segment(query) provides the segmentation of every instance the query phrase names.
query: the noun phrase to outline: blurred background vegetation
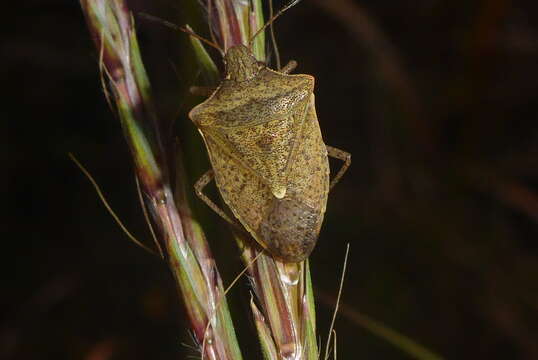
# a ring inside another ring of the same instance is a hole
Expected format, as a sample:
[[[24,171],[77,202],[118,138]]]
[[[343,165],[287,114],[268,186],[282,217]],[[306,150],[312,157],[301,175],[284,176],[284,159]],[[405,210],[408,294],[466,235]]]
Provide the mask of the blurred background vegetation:
[[[327,329],[346,243],[351,243],[350,263],[343,298],[344,306],[337,322],[340,359],[405,359],[409,357],[361,327],[353,312],[363,313],[397,330],[448,359],[538,359],[538,96],[538,7],[534,1],[487,0],[477,1],[397,1],[305,0],[276,22],[276,33],[283,60],[298,59],[298,72],[315,75],[318,116],[326,143],[353,153],[353,166],[330,196],[325,223],[311,263],[314,283],[318,294],[318,323],[322,335]],[[4,81],[4,194],[7,217],[3,254],[2,324],[0,328],[0,357],[8,359],[176,359],[195,354],[172,279],[165,264],[131,244],[100,203],[90,185],[66,155],[71,151],[90,169],[118,214],[141,240],[151,241],[137,199],[130,158],[119,124],[108,108],[100,87],[96,56],[77,1],[51,0],[46,2],[27,0],[3,18],[7,30],[2,45],[2,73]],[[192,182],[208,168],[205,150],[186,113],[198,99],[187,94],[187,87],[201,82],[187,36],[138,17],[137,21],[143,55],[164,119],[175,119],[173,127],[183,143]],[[242,269],[237,250],[225,224],[195,200],[226,284]],[[130,1],[133,8],[179,24],[190,23],[194,29],[204,34],[203,12],[195,1],[182,0]],[[257,358],[257,340],[248,309],[248,287],[246,279],[230,292],[231,308],[245,358]]]

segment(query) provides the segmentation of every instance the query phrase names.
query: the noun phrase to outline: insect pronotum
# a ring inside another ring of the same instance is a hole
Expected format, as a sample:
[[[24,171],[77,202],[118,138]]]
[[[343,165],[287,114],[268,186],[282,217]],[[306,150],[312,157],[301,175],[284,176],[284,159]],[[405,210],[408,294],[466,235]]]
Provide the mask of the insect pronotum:
[[[222,217],[232,224],[237,223],[229,217],[203,193],[203,189],[214,177],[221,195],[235,217],[262,247],[268,250],[276,257],[287,262],[298,262],[307,258],[315,246],[323,220],[329,191],[349,167],[351,160],[350,154],[324,144],[318,122],[314,102],[314,77],[307,75],[288,75],[295,67],[295,62],[291,62],[279,71],[272,70],[255,59],[248,48],[241,44],[228,49],[225,55],[226,77],[208,99],[192,109],[189,116],[199,130],[206,144],[212,168],[198,180],[195,186],[197,195]],[[333,180],[329,183],[329,170],[328,155],[343,160],[344,164]]]

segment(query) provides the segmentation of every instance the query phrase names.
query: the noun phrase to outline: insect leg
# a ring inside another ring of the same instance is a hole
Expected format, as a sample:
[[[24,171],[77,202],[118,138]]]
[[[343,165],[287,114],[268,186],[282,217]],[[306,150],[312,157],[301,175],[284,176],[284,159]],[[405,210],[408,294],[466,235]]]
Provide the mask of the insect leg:
[[[221,209],[210,199],[203,193],[203,190],[214,177],[214,173],[212,169],[210,169],[203,175],[198,179],[194,186],[196,195],[210,207],[214,211],[225,220],[231,224],[235,226],[240,226],[234,221]]]
[[[296,61],[295,60],[291,60],[283,67],[279,70],[281,73],[288,74],[292,72],[297,66],[298,65]]]
[[[190,93],[194,95],[201,96],[205,96],[207,97],[211,95],[216,89],[216,87],[206,86],[191,86],[189,89]]]
[[[332,157],[343,161],[344,163],[333,179],[330,183],[330,191],[336,185],[347,170],[351,164],[351,154],[342,150],[326,145],[328,155]]]

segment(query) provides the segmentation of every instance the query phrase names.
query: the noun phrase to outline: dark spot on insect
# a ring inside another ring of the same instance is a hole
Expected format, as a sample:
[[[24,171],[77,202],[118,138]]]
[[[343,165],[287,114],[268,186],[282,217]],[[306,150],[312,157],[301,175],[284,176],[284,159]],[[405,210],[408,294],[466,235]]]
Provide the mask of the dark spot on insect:
[[[274,139],[275,136],[271,134],[268,134],[263,136],[256,142],[256,144],[261,150],[267,152],[272,150],[272,146]]]

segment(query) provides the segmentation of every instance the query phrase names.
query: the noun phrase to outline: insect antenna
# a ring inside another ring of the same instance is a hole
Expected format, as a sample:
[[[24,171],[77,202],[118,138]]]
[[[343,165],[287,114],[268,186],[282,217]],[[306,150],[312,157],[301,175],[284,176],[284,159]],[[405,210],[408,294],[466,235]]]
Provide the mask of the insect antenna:
[[[272,20],[270,27],[270,32],[272,45],[275,53],[276,63],[276,68],[279,69],[281,68],[281,64],[279,50],[276,41],[273,23],[275,22],[273,21]],[[273,16],[273,0],[269,0],[269,15],[271,19]]]
[[[172,29],[186,33],[191,36],[194,37],[208,45],[218,50],[221,55],[224,55],[224,52],[221,47],[214,42],[203,37],[197,34],[185,27],[177,25],[173,23],[146,13],[141,12],[139,15],[142,18],[147,20],[156,22],[161,24]]]
[[[211,1],[207,1],[207,12],[208,26],[211,38],[211,40],[215,43],[217,43],[215,32],[213,26],[214,26],[213,21],[213,1],[209,0]]]
[[[298,4],[301,0],[292,0],[286,5],[282,8],[265,23],[250,39],[249,42],[249,48],[252,48],[252,45],[255,38],[263,31],[269,26],[279,17],[285,12],[292,7]]]

